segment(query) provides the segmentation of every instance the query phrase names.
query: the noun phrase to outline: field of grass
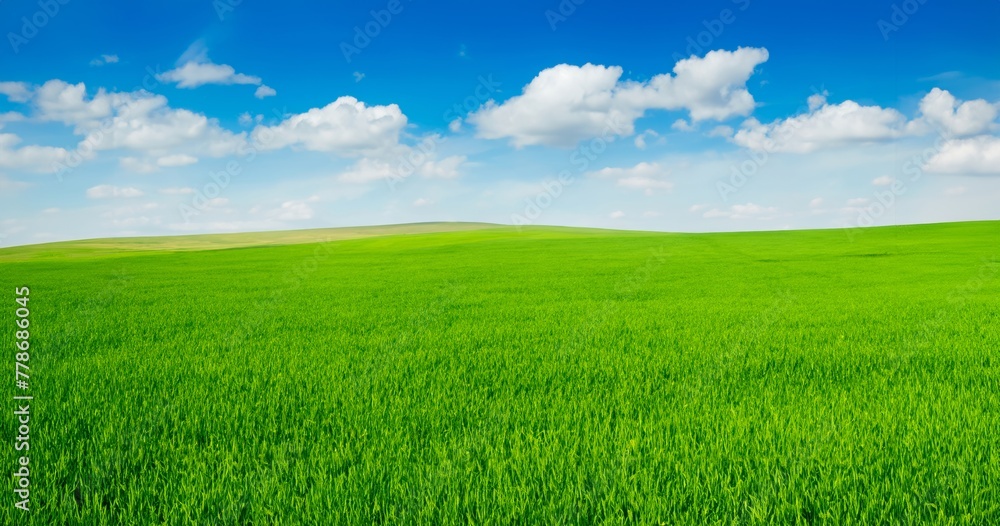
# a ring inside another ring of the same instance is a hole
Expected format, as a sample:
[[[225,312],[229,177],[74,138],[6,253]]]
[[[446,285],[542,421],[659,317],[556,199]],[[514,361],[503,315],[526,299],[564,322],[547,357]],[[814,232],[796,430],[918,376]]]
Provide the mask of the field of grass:
[[[14,287],[31,286],[32,502],[34,524],[743,524],[1000,524],[1000,221],[870,229],[726,234],[670,234],[546,228],[491,228],[254,247],[123,252],[67,245],[0,250],[2,347],[14,349]],[[7,352],[0,465],[14,471],[13,353]],[[0,525],[21,520],[8,490]]]

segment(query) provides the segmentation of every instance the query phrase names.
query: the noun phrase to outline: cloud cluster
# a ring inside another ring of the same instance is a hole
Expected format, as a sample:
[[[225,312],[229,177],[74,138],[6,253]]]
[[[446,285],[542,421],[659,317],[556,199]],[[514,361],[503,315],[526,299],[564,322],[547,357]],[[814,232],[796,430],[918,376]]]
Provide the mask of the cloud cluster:
[[[850,100],[839,104],[828,104],[825,98],[810,100],[810,112],[764,124],[753,118],[746,120],[731,140],[736,144],[752,150],[774,152],[808,153],[823,148],[857,143],[885,141],[903,136],[907,129],[907,118],[897,110],[875,106],[863,106]]]
[[[837,104],[828,103],[824,94],[814,94],[808,101],[809,110],[802,114],[764,124],[753,118],[747,119],[731,139],[733,143],[750,150],[772,152],[810,153],[821,149],[887,141],[900,138],[936,134],[948,141],[925,164],[924,169],[932,172],[949,173],[1000,173],[1000,165],[997,161],[1000,154],[1000,139],[986,134],[996,128],[998,106],[982,99],[961,101],[945,89],[935,88],[920,100],[919,115],[911,120],[895,109],[862,105],[850,100]]]
[[[19,170],[40,173],[53,173],[57,162],[64,160],[68,154],[66,149],[47,146],[29,145],[17,147],[22,141],[17,135],[8,133],[0,133],[0,168]]]
[[[685,110],[693,121],[712,119],[719,120],[751,114],[756,102],[745,86],[756,67],[768,59],[768,50],[760,48],[740,48],[735,51],[712,51],[704,57],[694,57],[677,62],[672,73],[658,75],[645,82],[620,80],[624,70],[620,67],[588,64],[581,66],[562,64],[542,71],[523,89],[523,93],[499,104],[491,100],[466,119],[475,126],[479,137],[490,139],[507,138],[517,148],[531,145],[572,146],[580,141],[605,135],[610,127],[613,135],[628,136],[634,134],[634,122],[649,110]]]

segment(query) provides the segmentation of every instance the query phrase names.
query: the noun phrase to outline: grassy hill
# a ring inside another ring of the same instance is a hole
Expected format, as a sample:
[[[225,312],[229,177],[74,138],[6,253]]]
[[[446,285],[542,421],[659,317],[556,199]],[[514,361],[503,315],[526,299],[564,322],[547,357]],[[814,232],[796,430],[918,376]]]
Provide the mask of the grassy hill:
[[[0,261],[77,258],[82,257],[111,257],[126,253],[153,251],[176,251],[207,250],[256,246],[272,246],[324,242],[387,235],[406,235],[426,233],[477,230],[500,227],[500,225],[485,223],[451,222],[423,223],[281,231],[241,233],[94,239],[37,244],[0,249]]]
[[[1000,523],[1000,221],[870,229],[720,234],[677,234],[484,225],[432,225],[229,236],[76,242],[2,249],[0,284],[10,297],[0,323],[14,326],[13,288],[31,286],[32,496],[35,524],[547,524]],[[0,429],[8,441],[18,432],[9,412]],[[13,469],[14,447],[2,447],[0,463]],[[13,349],[14,329],[0,332],[0,345]],[[15,509],[0,507],[0,523],[11,524]],[[5,399],[20,393],[7,381]]]

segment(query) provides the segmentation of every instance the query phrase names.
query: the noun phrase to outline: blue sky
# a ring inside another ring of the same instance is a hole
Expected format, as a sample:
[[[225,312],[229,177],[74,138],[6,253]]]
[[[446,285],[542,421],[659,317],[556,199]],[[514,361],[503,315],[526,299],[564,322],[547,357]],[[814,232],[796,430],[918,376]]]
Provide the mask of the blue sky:
[[[713,231],[843,227],[996,218],[1000,193],[1000,85],[999,2],[933,0],[777,3],[760,0],[715,0],[674,6],[625,1],[576,0],[479,4],[398,0],[333,5],[295,1],[273,3],[209,0],[144,3],[3,0],[0,11],[0,245],[95,237],[265,230],[446,220],[680,231]]]

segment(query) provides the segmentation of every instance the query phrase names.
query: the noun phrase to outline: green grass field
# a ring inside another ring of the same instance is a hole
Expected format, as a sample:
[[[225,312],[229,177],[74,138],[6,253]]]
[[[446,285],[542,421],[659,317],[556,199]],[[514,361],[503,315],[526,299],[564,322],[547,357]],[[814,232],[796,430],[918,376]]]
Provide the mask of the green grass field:
[[[555,228],[442,225],[302,234],[256,246],[254,239],[112,240],[0,249],[4,362],[8,368],[0,461],[9,474],[14,471],[14,288],[31,286],[31,516],[34,525],[267,524],[1000,524],[1000,221],[870,229],[726,234],[670,234]],[[0,525],[23,519],[7,490]]]

